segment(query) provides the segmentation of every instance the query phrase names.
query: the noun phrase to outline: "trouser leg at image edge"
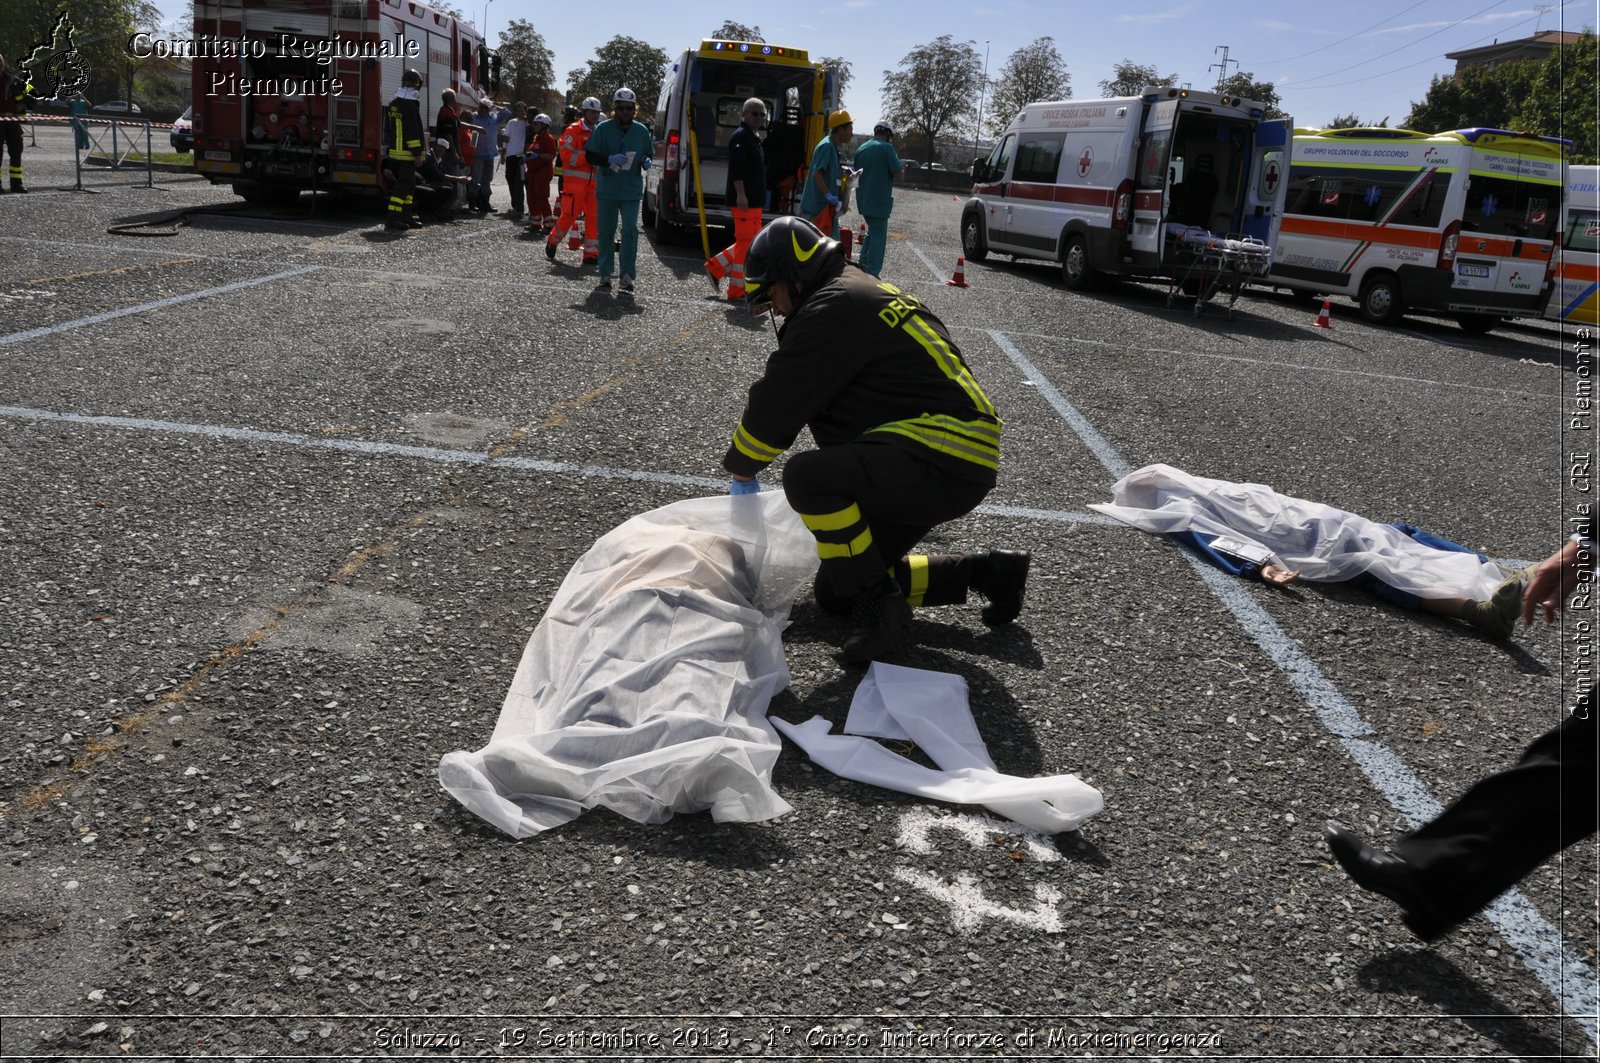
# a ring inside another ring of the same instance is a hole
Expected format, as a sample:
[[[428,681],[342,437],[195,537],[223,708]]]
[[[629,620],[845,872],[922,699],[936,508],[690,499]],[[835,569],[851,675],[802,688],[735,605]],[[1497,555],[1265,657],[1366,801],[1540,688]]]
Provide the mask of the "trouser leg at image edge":
[[[1596,751],[1597,731],[1592,688],[1571,716],[1531,744],[1516,765],[1480,780],[1433,820],[1395,844],[1394,853],[1405,859],[1440,910],[1458,920],[1471,916],[1561,849],[1596,832]]]

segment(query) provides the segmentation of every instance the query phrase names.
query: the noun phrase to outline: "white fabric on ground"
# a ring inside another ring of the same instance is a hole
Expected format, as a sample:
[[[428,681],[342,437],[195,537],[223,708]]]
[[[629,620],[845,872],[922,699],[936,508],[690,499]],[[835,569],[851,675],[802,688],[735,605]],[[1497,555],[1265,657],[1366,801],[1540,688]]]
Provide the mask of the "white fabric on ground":
[[[1461,597],[1486,601],[1510,572],[1470,554],[1436,549],[1413,540],[1402,531],[1326,505],[1276,493],[1266,485],[1234,483],[1194,476],[1168,465],[1154,464],[1133,471],[1114,484],[1112,504],[1092,504],[1088,507],[1151,533],[1169,534],[1186,530],[1242,538],[1270,550],[1280,564],[1299,571],[1304,580],[1338,582],[1369,572],[1390,586],[1426,599]]]
[[[476,814],[515,837],[527,837],[569,821],[588,808],[603,806],[640,823],[662,823],[675,812],[709,810],[716,821],[754,821],[778,816],[791,808],[771,787],[771,770],[782,745],[764,716],[771,697],[789,683],[780,634],[795,595],[808,584],[818,564],[814,540],[777,490],[735,498],[723,496],[682,501],[633,518],[599,539],[571,568],[526,647],[488,745],[475,752],[456,751],[443,756],[438,772],[443,787]]]
[[[1029,779],[998,773],[978,733],[969,707],[965,681],[956,676],[874,662],[858,689],[848,720],[878,736],[911,739],[941,770],[931,769],[893,752],[870,738],[830,733],[831,725],[819,716],[796,725],[775,717],[772,722],[817,764],[844,778],[933,799],[984,807],[1029,829],[1048,834],[1074,830],[1104,807],[1102,794],[1070,773]]]

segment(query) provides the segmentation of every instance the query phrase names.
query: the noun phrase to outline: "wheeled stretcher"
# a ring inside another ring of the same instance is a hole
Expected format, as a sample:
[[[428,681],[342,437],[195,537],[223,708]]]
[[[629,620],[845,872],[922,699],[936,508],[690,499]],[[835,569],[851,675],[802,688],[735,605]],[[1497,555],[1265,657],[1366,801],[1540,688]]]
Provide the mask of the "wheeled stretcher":
[[[1205,303],[1223,291],[1227,296],[1226,311],[1230,321],[1234,316],[1234,306],[1240,293],[1254,280],[1264,279],[1270,270],[1272,262],[1272,248],[1265,243],[1253,238],[1219,236],[1202,227],[1170,223],[1166,228],[1166,258],[1174,267],[1174,277],[1168,289],[1167,305],[1172,308],[1179,294],[1194,299],[1194,315],[1199,317]]]

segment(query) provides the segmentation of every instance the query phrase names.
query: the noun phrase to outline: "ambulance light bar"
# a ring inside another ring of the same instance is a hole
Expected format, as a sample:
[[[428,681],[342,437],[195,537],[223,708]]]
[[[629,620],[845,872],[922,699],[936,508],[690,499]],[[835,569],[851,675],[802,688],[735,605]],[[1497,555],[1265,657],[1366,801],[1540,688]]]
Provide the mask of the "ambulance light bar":
[[[704,39],[698,53],[707,57],[725,57],[734,56],[759,60],[773,60],[801,64],[810,63],[807,50],[784,47],[758,42],[751,42]]]

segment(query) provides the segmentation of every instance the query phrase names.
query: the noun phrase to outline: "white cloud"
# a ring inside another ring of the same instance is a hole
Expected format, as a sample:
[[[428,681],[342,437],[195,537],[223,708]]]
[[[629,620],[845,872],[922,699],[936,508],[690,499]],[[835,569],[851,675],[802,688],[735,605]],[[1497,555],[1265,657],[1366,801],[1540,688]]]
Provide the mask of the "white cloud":
[[[1126,14],[1119,16],[1118,22],[1131,23],[1143,25],[1154,25],[1179,20],[1190,14],[1193,10],[1193,5],[1185,4],[1172,9],[1142,14]]]

